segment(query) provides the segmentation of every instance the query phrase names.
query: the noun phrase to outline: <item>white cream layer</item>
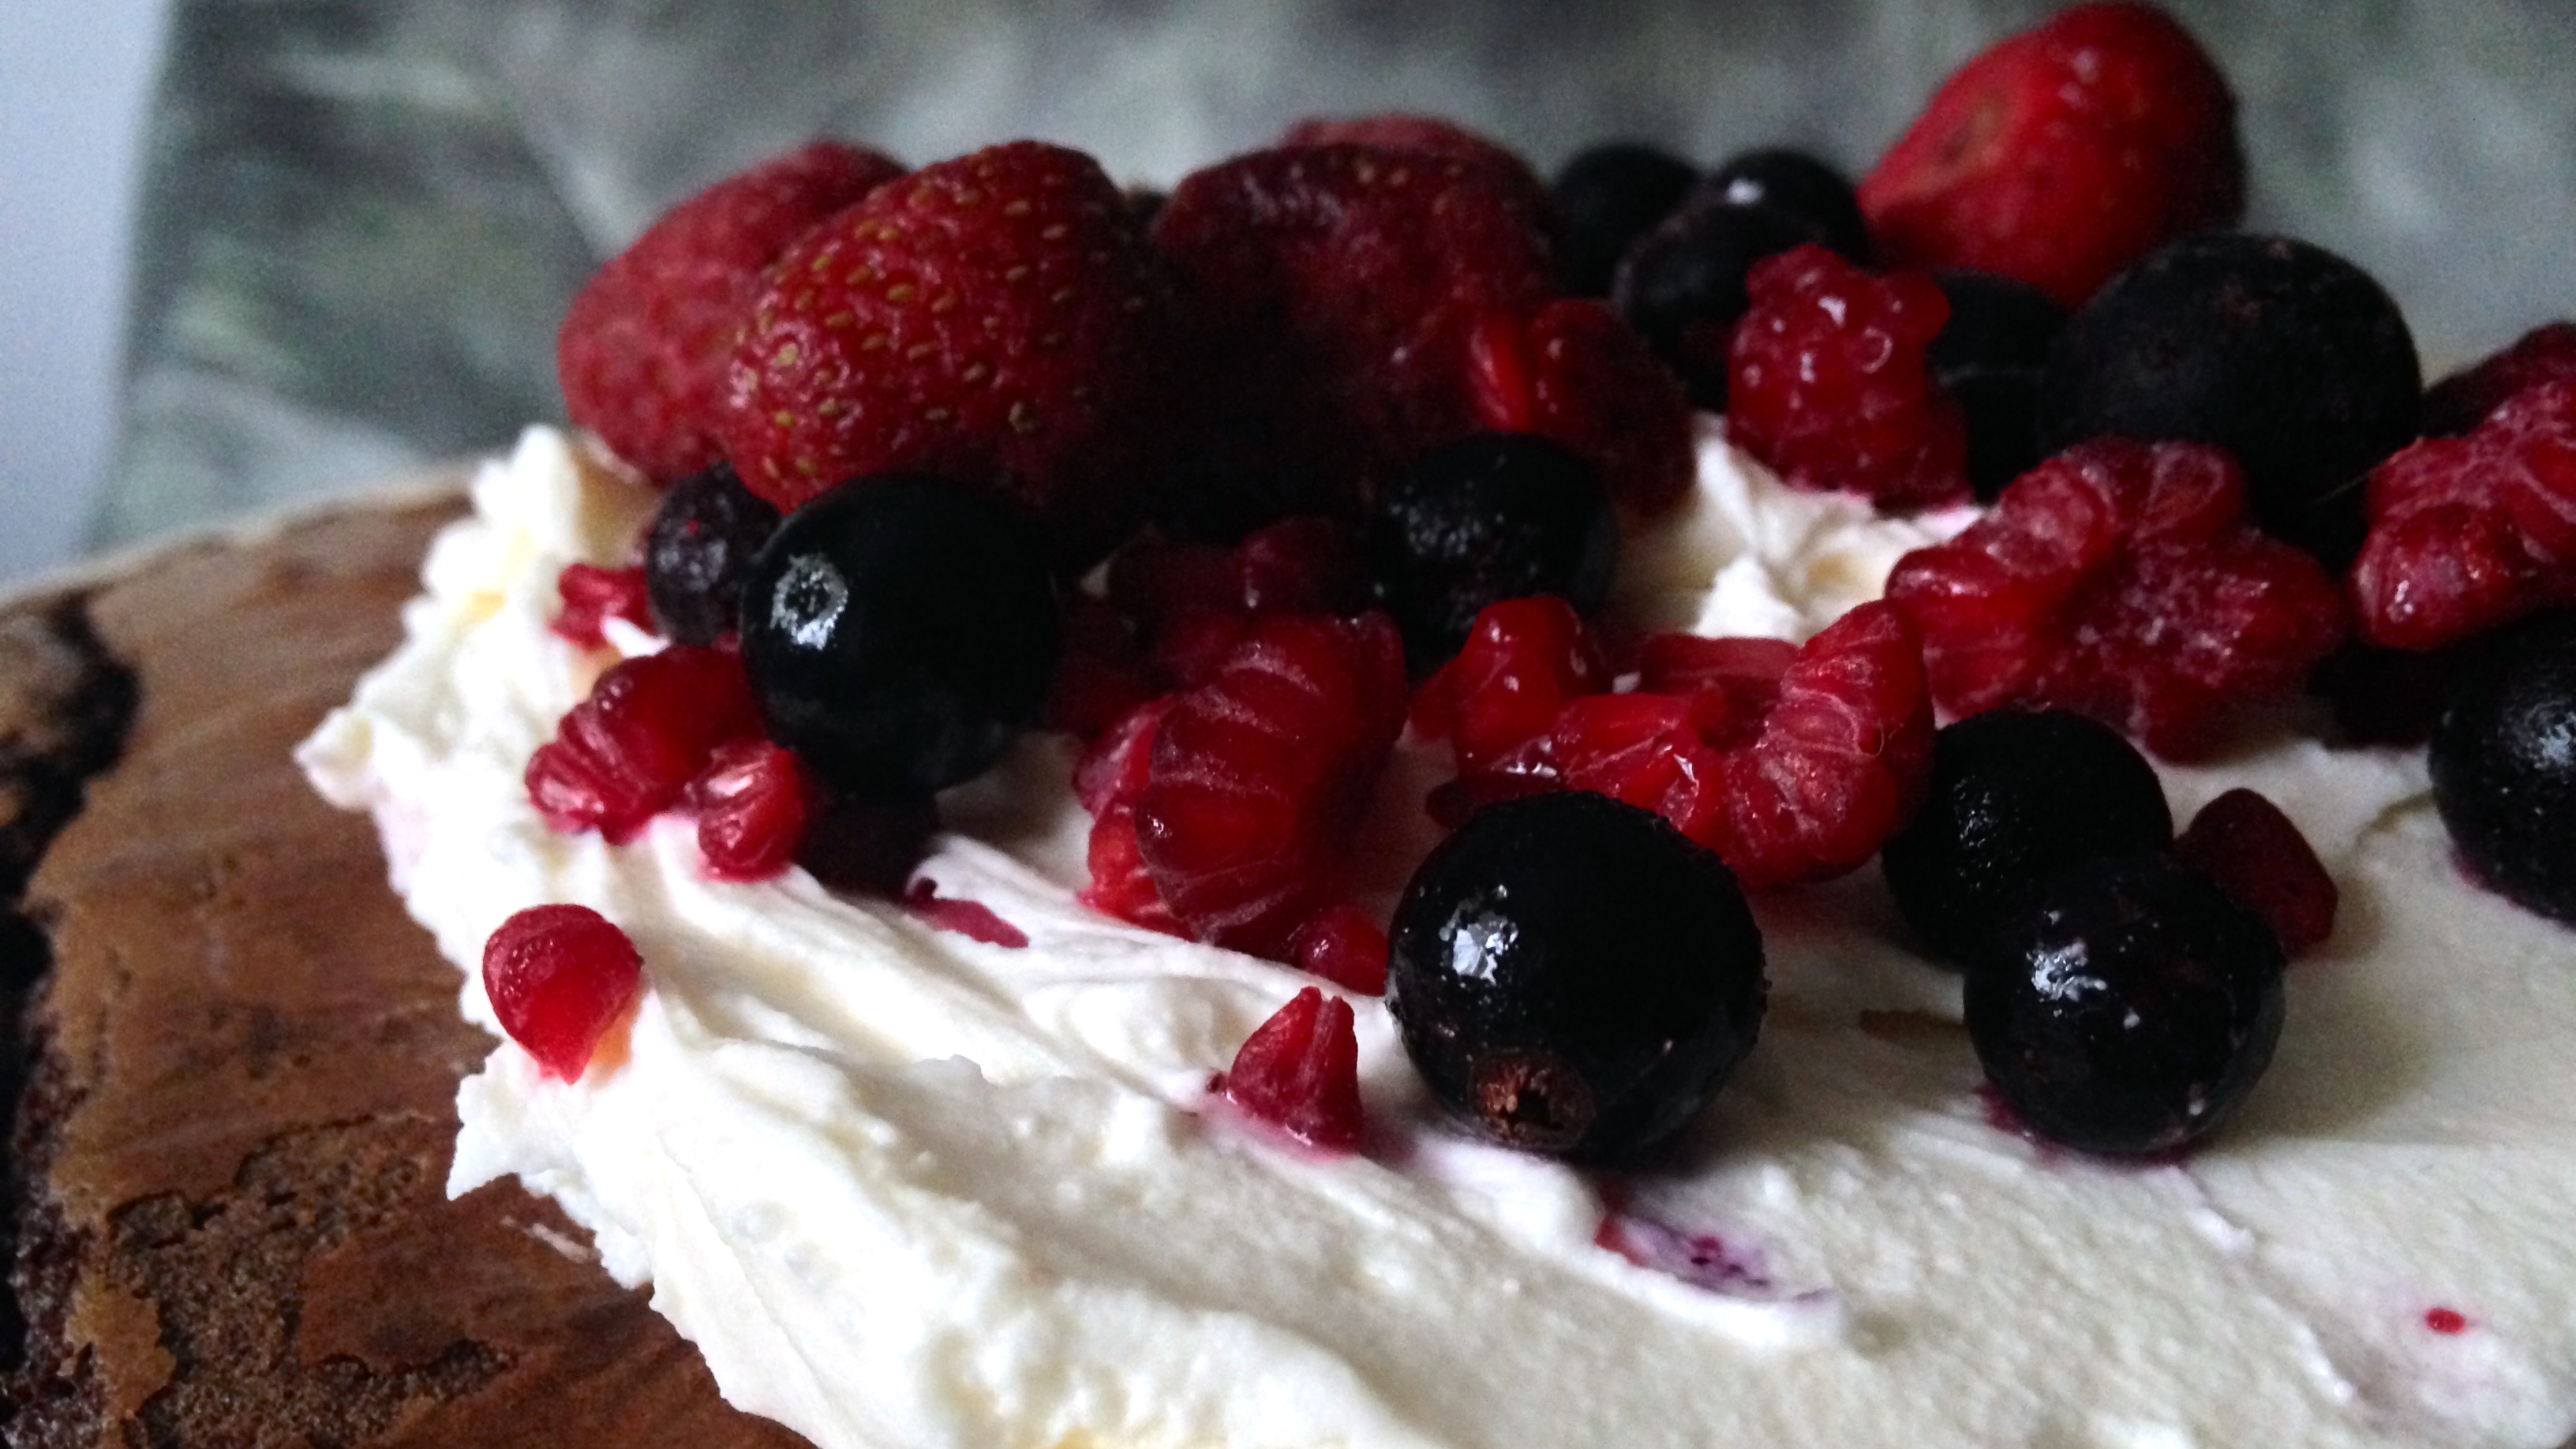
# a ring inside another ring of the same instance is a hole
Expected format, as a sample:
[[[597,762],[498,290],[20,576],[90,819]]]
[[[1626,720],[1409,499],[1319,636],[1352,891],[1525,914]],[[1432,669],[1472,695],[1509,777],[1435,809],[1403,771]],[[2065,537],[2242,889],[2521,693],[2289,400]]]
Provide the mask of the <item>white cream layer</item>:
[[[996,775],[954,794],[925,877],[1019,926],[1028,949],[989,947],[792,875],[760,886],[704,880],[686,823],[665,819],[627,847],[548,831],[523,798],[523,764],[613,653],[586,655],[547,632],[562,564],[620,561],[652,499],[539,429],[475,484],[476,514],[440,538],[400,648],[300,753],[326,797],[376,814],[408,906],[464,971],[463,1012],[492,1027],[476,968],[485,935],[511,911],[546,901],[590,904],[635,936],[650,982],[627,1043],[574,1084],[547,1081],[509,1044],[464,1084],[452,1192],[514,1174],[593,1231],[602,1259],[701,1347],[727,1397],[832,1449],[1347,1446],[2199,1449],[2364,1445],[2558,1446],[2576,1431],[2576,937],[2461,882],[2426,797],[2420,752],[2332,751],[2286,735],[2205,768],[2164,772],[2179,818],[2231,784],[2259,787],[2299,820],[2345,890],[2336,940],[2291,970],[2289,1024],[2277,1061],[2239,1121],[2183,1164],[2119,1169],[2043,1151],[1985,1121],[1953,980],[1904,952],[1876,873],[1761,902],[1774,992],[1760,1047],[1668,1165],[1611,1183],[1441,1133],[1376,1001],[1357,1000],[1371,1140],[1362,1158],[1317,1162],[1208,1111],[1204,1087],[1253,1027],[1309,980],[1282,967],[1129,929],[1075,904],[1084,829],[1061,742],[1034,737]],[[1854,501],[1790,493],[1709,431],[1697,500],[1630,555],[1621,601],[1650,623],[1799,638],[1878,588],[1895,556],[1962,521],[1883,522]],[[1594,1246],[1613,1205],[1725,1244],[1713,1291]],[[1423,751],[1389,774],[1387,818],[1402,818],[1440,771]]]

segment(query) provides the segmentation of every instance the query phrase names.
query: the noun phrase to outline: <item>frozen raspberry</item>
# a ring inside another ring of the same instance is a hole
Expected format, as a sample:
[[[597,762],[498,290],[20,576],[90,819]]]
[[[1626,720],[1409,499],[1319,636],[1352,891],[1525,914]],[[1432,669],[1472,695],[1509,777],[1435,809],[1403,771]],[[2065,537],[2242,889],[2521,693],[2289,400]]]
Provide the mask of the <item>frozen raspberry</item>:
[[[2190,34],[2161,11],[2143,4],[2087,4],[1992,46],[1952,75],[1859,187],[1860,201],[1886,254],[1900,265],[1964,268],[1997,273],[2036,285],[2069,307],[2080,303],[2107,278],[2153,248],[2186,233],[2233,224],[2243,209],[2244,163],[2235,128],[2235,103],[2224,78]]]
[[[1368,913],[1348,904],[1327,908],[1307,921],[1290,939],[1290,962],[1299,969],[1360,995],[1376,997],[1385,995],[1388,975],[1388,938]]]
[[[1016,142],[932,166],[884,186],[800,239],[776,264],[735,353],[722,437],[745,486],[786,510],[856,476],[918,471],[1012,495],[1052,515],[1059,553],[1078,558],[1103,544],[1153,470],[1173,355],[1166,298],[1151,254],[1117,190],[1088,156],[1035,142]]]
[[[568,309],[558,339],[558,374],[573,422],[599,435],[615,453],[662,482],[674,481],[712,468],[721,460],[720,427],[733,339],[761,285],[763,269],[803,233],[903,171],[883,155],[836,143],[818,142],[724,181],[675,207],[590,280]]]
[[[1255,1119],[1271,1125],[1307,1147],[1335,1153],[1355,1152],[1362,1138],[1364,1119],[1358,1084],[1355,1017],[1350,1004],[1308,986],[1248,1037],[1222,1082],[1224,1099]]]
[[[2526,389],[2550,382],[2576,381],[2576,321],[2557,321],[2529,331],[2508,348],[2427,388],[2423,401],[2420,430],[2429,437],[2453,437],[2468,434],[2500,404]]]
[[[1696,472],[1689,402],[1673,375],[1620,316],[1598,301],[1571,299],[1552,302],[1525,321],[1500,314],[1487,317],[1470,337],[1469,359],[1478,419],[1489,430],[1538,434],[1562,445],[1591,463],[1611,500],[1635,515],[1650,515],[1673,505],[1689,490]]]
[[[2286,956],[2295,957],[2323,943],[2331,935],[2339,897],[2338,887],[2296,825],[2272,801],[2252,789],[2236,788],[2221,794],[2204,806],[2172,846],[2182,864],[2213,882],[2226,896],[2270,925]]]
[[[1778,700],[1781,681],[1799,652],[1796,644],[1767,638],[1715,638],[1686,634],[1667,634],[1649,637],[1638,651],[1640,693],[1698,697],[1697,726],[1715,744],[1726,747],[1748,742]]]
[[[562,608],[550,625],[553,633],[583,648],[600,648],[607,642],[602,628],[607,619],[618,618],[649,632],[654,626],[642,568],[609,569],[582,563],[567,564],[557,579]]]
[[[1080,896],[1084,903],[1127,922],[1180,935],[1179,925],[1163,902],[1138,846],[1134,807],[1148,784],[1155,736],[1175,700],[1166,696],[1131,709],[1095,739],[1078,760],[1073,779],[1078,800],[1096,817],[1087,843],[1091,880]]]
[[[1130,623],[1106,602],[1077,595],[1065,608],[1063,649],[1040,717],[1046,727],[1088,740],[1157,693]]]
[[[1659,812],[1692,839],[1718,852],[1749,890],[1830,878],[1863,864],[1910,816],[1926,785],[1933,735],[1931,704],[1918,637],[1901,612],[1884,603],[1862,604],[1798,650],[1778,677],[1776,697],[1757,718],[1744,717],[1743,701],[1758,700],[1757,685],[1738,691],[1703,689],[1681,697],[1630,693],[1573,700],[1562,713],[1551,738],[1555,759],[1565,782]]]
[[[759,881],[781,874],[795,861],[820,791],[793,753],[764,739],[737,740],[718,749],[705,770],[687,786],[686,802],[697,814],[697,839],[708,876],[722,881]]]
[[[2554,605],[2576,601],[2576,378],[2532,387],[2507,400],[2466,437],[2427,439],[2400,452],[2371,472],[2365,504],[2371,529],[2350,581],[2363,632],[2374,644],[2423,651],[2459,642]]]
[[[1338,896],[1350,845],[1378,771],[1402,726],[1407,701],[1401,645],[1392,625],[1381,614],[1353,620],[1284,615],[1264,618],[1207,682],[1178,696],[1155,734],[1149,780],[1135,808],[1139,849],[1164,902],[1195,938],[1278,959],[1296,927]]]
[[[524,775],[530,799],[552,828],[567,832],[597,830],[614,843],[628,839],[658,812],[674,803],[722,744],[759,735],[758,716],[740,658],[729,651],[675,645],[658,653],[626,660],[605,671],[586,699],[562,717],[556,739],[534,751]]]
[[[1462,650],[1425,684],[1414,713],[1425,734],[1451,739],[1460,772],[1468,776],[1505,769],[1511,758],[1534,741],[1546,739],[1565,701],[1608,691],[1612,678],[1600,651],[1571,606],[1561,598],[1546,595],[1494,603],[1479,614]]]
[[[1931,278],[1914,275],[1873,277],[1819,245],[1805,245],[1760,262],[1749,275],[1751,305],[1730,344],[1729,436],[1796,487],[1864,493],[1886,509],[1913,509],[1960,501],[1968,497],[1966,429],[1960,405],[1932,384],[1926,352],[1949,318],[1949,303]]]
[[[487,940],[481,965],[485,990],[504,1032],[535,1058],[543,1076],[572,1082],[582,1077],[601,1039],[630,1008],[641,991],[641,958],[626,933],[591,909],[576,905],[545,905],[522,910],[509,917]]]
[[[1341,144],[1258,151],[1195,173],[1181,183],[1153,226],[1154,242],[1176,271],[1203,344],[1207,409],[1197,433],[1198,492],[1187,511],[1238,529],[1287,511],[1347,511],[1371,482],[1475,427],[1466,351],[1471,330],[1488,314],[1529,315],[1553,294],[1552,258],[1543,197],[1497,166],[1423,151]]]
[[[1887,593],[1921,628],[1935,694],[1944,709],[1962,717],[2014,702],[2074,709],[2119,727],[2162,756],[2186,759],[2212,749],[2245,707],[2295,693],[2344,636],[2344,615],[2335,588],[2313,556],[2259,533],[2248,519],[2242,473],[2225,454],[2202,445],[2105,439],[2078,447],[2044,464],[2006,489],[1992,514],[1950,542],[1906,555],[1892,572]]]

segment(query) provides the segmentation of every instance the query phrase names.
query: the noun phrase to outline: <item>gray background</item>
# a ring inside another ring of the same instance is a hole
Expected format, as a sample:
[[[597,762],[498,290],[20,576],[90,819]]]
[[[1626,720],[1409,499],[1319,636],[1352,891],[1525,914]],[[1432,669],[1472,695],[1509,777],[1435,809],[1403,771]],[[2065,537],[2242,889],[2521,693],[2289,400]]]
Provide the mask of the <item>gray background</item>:
[[[673,0],[178,0],[149,147],[129,336],[132,379],[103,507],[84,516],[75,495],[98,443],[60,440],[94,402],[120,325],[112,275],[124,109],[57,96],[74,72],[131,76],[153,0],[4,0],[10,247],[21,247],[19,158],[33,155],[48,226],[80,225],[56,271],[8,269],[8,432],[0,438],[0,570],[51,539],[128,540],[287,497],[362,485],[426,461],[504,442],[519,420],[559,413],[550,373],[553,320],[584,274],[672,198],[818,131],[872,140],[917,163],[1024,133],[1087,147],[1123,177],[1153,181],[1262,140],[1296,115],[1401,107],[1445,113],[1501,134],[1548,168],[1581,143],[1619,132],[1657,138],[1705,161],[1755,143],[1804,143],[1858,170],[1902,127],[1943,73],[1983,43],[2054,8],[2021,0],[1746,0],[1742,3],[1328,0],[1259,5],[1150,0],[924,0],[705,5]],[[2208,2],[2175,6],[2218,53],[2244,99],[2255,225],[2295,231],[2362,261],[2395,291],[2436,369],[2576,307],[2576,10],[2567,0]],[[58,144],[99,150],[107,167],[66,166]]]

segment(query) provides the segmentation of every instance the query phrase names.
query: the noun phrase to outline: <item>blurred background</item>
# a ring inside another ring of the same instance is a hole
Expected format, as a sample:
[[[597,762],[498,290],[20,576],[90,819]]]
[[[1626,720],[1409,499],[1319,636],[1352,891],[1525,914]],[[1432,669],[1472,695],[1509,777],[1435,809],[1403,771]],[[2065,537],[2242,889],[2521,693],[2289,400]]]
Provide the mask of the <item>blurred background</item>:
[[[1657,140],[1705,164],[1755,144],[1802,144],[1857,173],[1901,130],[1942,75],[1982,45],[2057,8],[2050,0],[1593,0],[1578,6],[1527,0],[879,0],[720,5],[648,0],[0,0],[0,582],[66,558],[305,496],[359,488],[508,440],[522,421],[561,416],[551,371],[554,321],[587,272],[667,204],[719,176],[820,132],[867,140],[917,163],[1025,134],[1085,147],[1123,179],[1166,184],[1194,164],[1258,144],[1298,116],[1401,108],[1447,114],[1520,146],[1546,171],[1585,143],[1621,135]],[[2238,87],[2251,174],[2250,225],[2300,234],[2352,257],[2383,279],[2407,311],[2430,374],[2576,309],[2576,7],[2563,0],[2178,0]]]

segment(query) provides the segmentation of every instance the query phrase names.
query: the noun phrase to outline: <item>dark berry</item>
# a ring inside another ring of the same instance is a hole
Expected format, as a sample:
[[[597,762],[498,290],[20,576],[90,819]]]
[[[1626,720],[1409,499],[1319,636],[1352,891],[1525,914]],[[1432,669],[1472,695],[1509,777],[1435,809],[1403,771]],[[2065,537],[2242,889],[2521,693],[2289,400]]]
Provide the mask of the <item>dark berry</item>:
[[[1636,142],[1611,142],[1578,153],[1557,173],[1552,190],[1560,237],[1559,270],[1564,289],[1571,295],[1599,297],[1608,295],[1617,262],[1635,240],[1672,213],[1699,178],[1695,167],[1659,148]]]
[[[990,766],[1043,704],[1059,649],[1060,621],[1046,547],[1026,513],[991,496],[934,479],[900,475],[847,482],[791,514],[754,559],[742,597],[742,652],[772,738],[794,750],[834,789],[870,797],[935,790],[970,778]]]
[[[2258,523],[2337,566],[2349,560],[2361,540],[2361,475],[2414,436],[2422,384],[2411,334],[2391,297],[2370,276],[2338,256],[2303,242],[2271,236],[2213,233],[2173,243],[2111,280],[2071,317],[2053,349],[2041,393],[2038,442],[2043,455],[2107,434],[2141,441],[2190,440],[2223,447],[2244,467]]]
[[[2174,858],[2218,886],[2228,897],[2266,922],[2287,956],[2295,958],[2330,938],[2339,900],[2339,889],[2297,825],[2270,800],[2255,790],[2239,787],[2223,792],[2202,808],[2174,843]]]
[[[515,912],[487,939],[481,964],[486,994],[505,1033],[536,1060],[543,1076],[570,1081],[581,1078],[600,1040],[632,1004],[641,990],[641,959],[626,933],[591,909],[576,905],[544,905]]]
[[[1394,919],[1389,1000],[1409,1053],[1439,1100],[1481,1135],[1516,1147],[1589,1159],[1632,1156],[1667,1138],[1697,1114],[1755,1042],[1766,993],[1761,937],[1732,875],[1718,858],[1648,812],[1594,794],[1561,792],[1494,804],[1478,813],[1431,853],[1410,881]]]
[[[1971,960],[1998,926],[2027,906],[2041,881],[2052,872],[2088,859],[2161,850],[2173,839],[2172,816],[2153,768],[2128,741],[2107,726],[2072,712],[2004,709],[1963,720],[1938,730],[1933,747],[1930,791],[1910,823],[1886,842],[1880,860],[1895,900],[1918,936],[1940,958],[1959,965]]]
[[[1951,307],[1950,316],[1926,354],[1934,382],[1959,400],[1967,418],[1969,483],[1982,501],[1991,501],[2007,484],[2040,461],[2036,438],[2037,404],[2042,375],[2052,343],[2065,322],[2065,311],[2047,294],[2027,284],[1994,274],[1953,270],[1934,274]]]
[[[683,644],[709,645],[737,627],[743,582],[755,553],[780,524],[779,510],[742,486],[729,466],[720,466],[674,485],[663,496],[647,535],[645,577],[653,614],[665,636]]]
[[[1815,231],[1822,243],[1856,263],[1869,264],[1873,251],[1870,233],[1852,182],[1827,162],[1794,148],[1760,148],[1739,154],[1716,166],[1700,184],[1693,199],[1738,207],[1766,206],[1799,219]]]
[[[874,798],[846,796],[828,800],[813,809],[796,849],[795,862],[828,888],[900,899],[940,825],[935,799],[925,792]]]
[[[1459,651],[1481,610],[1501,600],[1544,594],[1562,596],[1582,614],[1596,609],[1605,597],[1616,560],[1618,529],[1615,513],[1592,470],[1578,455],[1544,438],[1485,433],[1436,449],[1385,488],[1370,516],[1367,541],[1371,563],[1417,672],[1435,667]]]
[[[2429,750],[2436,805],[2463,858],[2485,882],[2527,908],[2563,921],[2576,922],[2576,614],[2562,612],[2534,621],[2501,638],[2454,682]]]
[[[2162,856],[2128,856],[2075,865],[2045,882],[2031,908],[2003,926],[1964,983],[1965,1019],[1974,1048],[2003,1103],[2041,1137],[2080,1151],[2121,1156],[2167,1152],[2204,1137],[2234,1113],[2270,1062],[2284,1021],[2283,957],[2269,928],[2207,881]]]
[[[1812,223],[1774,207],[1713,204],[1703,200],[1688,204],[1638,240],[1617,267],[1611,294],[1614,306],[1683,380],[1693,404],[1713,412],[1726,408],[1728,397],[1727,353],[1730,336],[1750,305],[1746,282],[1755,263],[1801,245],[1822,242],[1822,234]]]

